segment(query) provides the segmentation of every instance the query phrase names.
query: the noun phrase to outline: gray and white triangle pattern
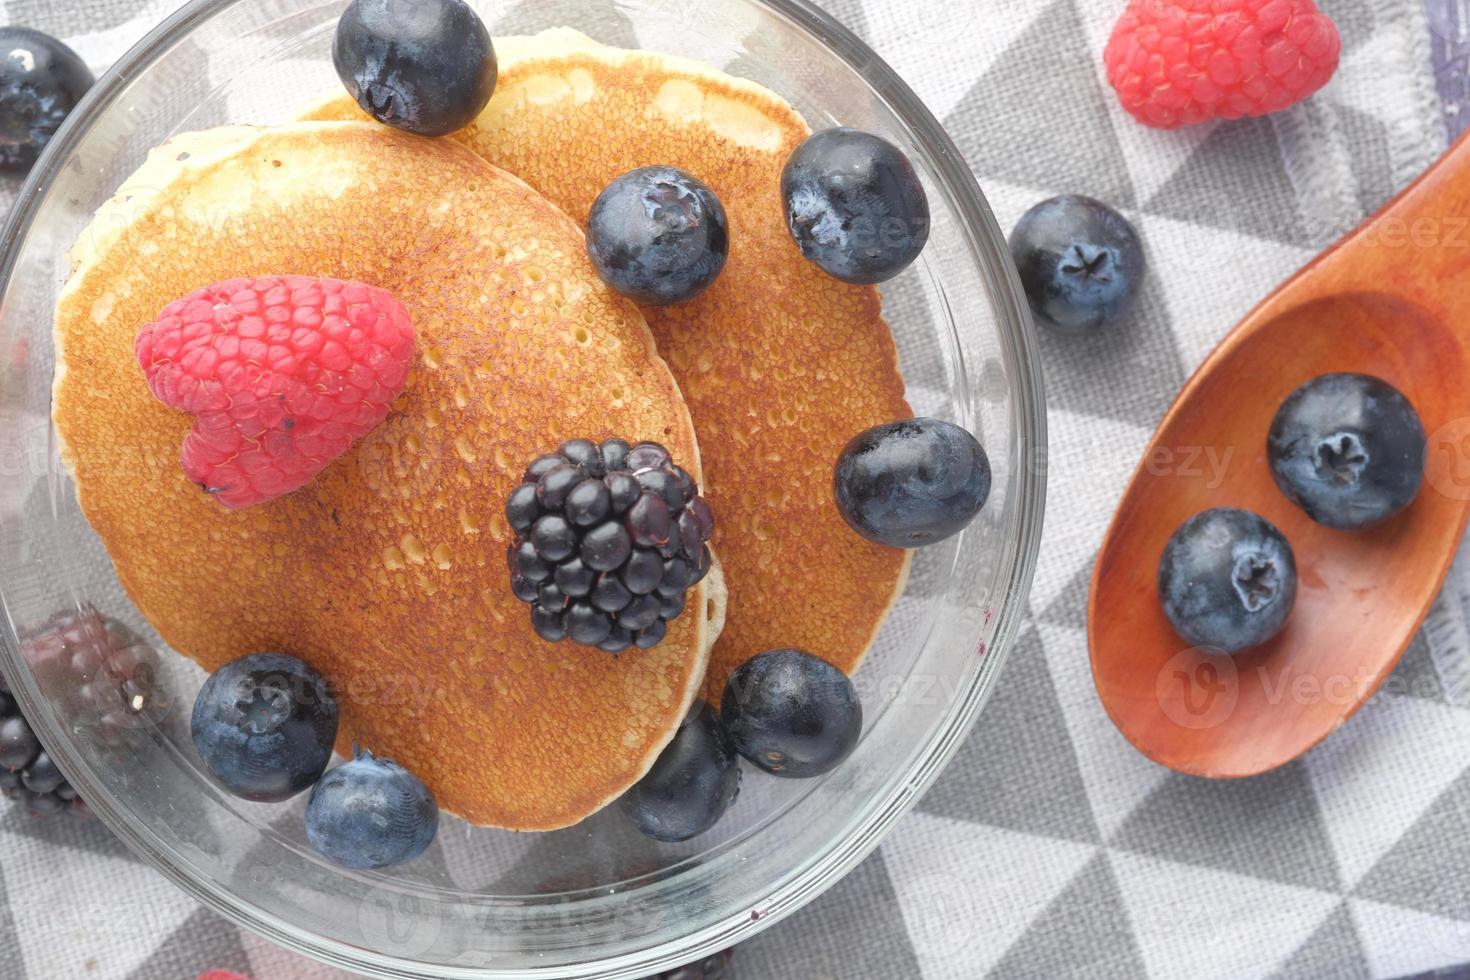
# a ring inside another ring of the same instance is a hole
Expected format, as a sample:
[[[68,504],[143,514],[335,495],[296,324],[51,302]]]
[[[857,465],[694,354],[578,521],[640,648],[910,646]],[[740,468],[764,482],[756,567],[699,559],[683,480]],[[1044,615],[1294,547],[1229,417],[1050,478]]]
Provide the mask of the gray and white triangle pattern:
[[[1090,193],[1122,208],[1144,233],[1152,271],[1134,318],[1111,336],[1083,342],[1041,338],[1053,444],[1043,554],[1027,623],[996,695],[950,769],[870,860],[804,911],[743,946],[737,959],[740,980],[970,980],[974,978],[1391,978],[1470,961],[1470,559],[1462,562],[1420,636],[1381,695],[1323,746],[1281,771],[1239,783],[1213,783],[1166,772],[1136,754],[1110,724],[1091,689],[1084,610],[1091,565],[1118,494],[1174,392],[1227,328],[1273,286],[1423,170],[1445,147],[1429,64],[1430,30],[1419,0],[1319,0],[1344,32],[1344,68],[1318,98],[1279,117],[1158,134],[1132,123],[1110,96],[1097,56],[1124,0],[822,0],[892,63],[944,122],[978,177],[1003,228],[1039,199],[1060,192]],[[326,980],[346,976],[270,946],[212,916],[132,856],[98,824],[31,821],[14,812],[0,819],[0,978],[186,980],[214,966],[269,980]],[[0,17],[67,36],[98,70],[144,35],[178,0],[0,0]],[[575,20],[583,4],[571,0],[485,0],[501,33]],[[651,43],[612,3],[595,33],[615,44]],[[733,71],[759,75],[758,59],[731,58]]]

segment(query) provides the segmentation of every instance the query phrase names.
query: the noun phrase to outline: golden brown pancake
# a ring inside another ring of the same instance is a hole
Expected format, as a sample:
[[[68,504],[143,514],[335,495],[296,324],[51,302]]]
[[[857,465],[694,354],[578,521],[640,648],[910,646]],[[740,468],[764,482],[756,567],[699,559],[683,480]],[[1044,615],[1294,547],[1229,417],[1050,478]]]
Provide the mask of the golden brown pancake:
[[[528,38],[496,39],[501,80],[481,119],[456,137],[491,162],[523,178],[584,225],[591,203],[613,178],[636,167],[665,163],[691,172],[718,193],[730,222],[730,256],[723,275],[706,294],[684,306],[643,310],[692,411],[704,454],[707,493],[719,523],[717,540],[733,602],[710,666],[705,696],[718,705],[728,673],[753,655],[775,647],[800,647],[854,672],[907,578],[908,553],[871,544],[848,529],[834,506],[833,467],[845,443],[868,426],[910,416],[891,334],[882,319],[877,289],[840,284],[803,259],[785,226],[778,181],[785,160],[810,131],[791,105],[762,87],[686,59],[602,46],[565,28]],[[318,118],[363,118],[344,95],[311,114]]]
[[[714,572],[657,648],[614,656],[535,637],[526,608],[509,592],[504,502],[528,461],[573,436],[657,439],[696,475],[701,467],[691,418],[639,312],[595,278],[577,225],[525,184],[450,141],[426,141],[362,123],[318,123],[266,130],[235,128],[183,137],[156,151],[82,237],[58,311],[55,419],[84,512],[105,542],[128,593],[167,641],[209,670],[251,651],[278,649],[299,655],[339,683],[344,697],[341,740],[393,757],[423,778],[445,809],[480,825],[548,830],[573,824],[616,797],[646,772],[676,728],[698,688],[723,612],[724,592]],[[417,331],[416,366],[387,420],[305,489],[241,512],[224,509],[188,481],[179,464],[180,445],[193,420],[153,400],[133,356],[133,336],[172,300],[219,279],[287,273],[361,280],[391,290],[410,312]]]

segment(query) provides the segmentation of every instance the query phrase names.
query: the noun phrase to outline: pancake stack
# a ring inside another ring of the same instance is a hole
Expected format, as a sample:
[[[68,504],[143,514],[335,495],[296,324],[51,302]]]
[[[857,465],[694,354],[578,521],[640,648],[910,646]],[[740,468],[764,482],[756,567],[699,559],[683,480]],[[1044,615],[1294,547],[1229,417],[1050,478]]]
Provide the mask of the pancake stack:
[[[770,91],[685,59],[600,46],[572,30],[498,41],[500,84],[481,118],[451,139],[422,140],[369,122],[345,95],[324,104],[309,121],[274,129],[233,128],[179,138],[155,152],[82,236],[58,311],[55,419],[84,512],[102,538],[131,597],[168,642],[209,670],[251,651],[278,649],[303,657],[344,692],[341,749],[356,741],[418,773],[445,809],[478,824],[530,831],[570,826],[619,796],[650,768],[699,691],[716,706],[731,671],[768,648],[799,647],[855,672],[908,576],[909,553],[866,542],[845,525],[833,502],[832,468],[846,442],[868,426],[911,416],[876,288],[843,285],[804,260],[786,229],[779,188],[784,161],[811,131],[792,107]],[[186,480],[177,455],[192,420],[154,401],[132,356],[134,335],[170,301],[223,278],[282,274],[354,279],[390,290],[408,309],[417,331],[416,365],[386,421],[306,488],[264,505],[229,512]],[[699,481],[717,516],[718,562],[657,648],[614,655],[539,640],[509,586],[504,502],[529,461],[569,438],[660,441]],[[640,310],[596,278],[580,232],[592,202],[614,177],[649,164],[683,168],[715,190],[729,215],[730,257],[720,280],[691,304]]]
[[[307,123],[276,129],[235,128],[179,138],[156,151],[81,237],[57,314],[54,418],[84,512],[105,543],[131,598],[171,645],[211,670],[245,653],[276,649],[300,656],[335,681],[344,697],[340,749],[356,742],[397,760],[424,779],[445,809],[478,824],[543,831],[575,823],[615,798],[647,771],[689,708],[723,618],[724,590],[717,570],[700,586],[659,647],[619,657],[539,640],[507,583],[504,502],[530,460],[573,437],[659,440],[698,479],[702,467],[690,414],[638,310],[604,286],[587,263],[578,225],[528,186],[451,141],[426,141],[366,123]],[[133,357],[134,336],[173,299],[229,277],[288,273],[358,280],[390,290],[408,309],[417,330],[416,364],[387,420],[307,487],[280,499],[239,511],[226,510],[186,480],[178,451],[192,420],[154,400]]]

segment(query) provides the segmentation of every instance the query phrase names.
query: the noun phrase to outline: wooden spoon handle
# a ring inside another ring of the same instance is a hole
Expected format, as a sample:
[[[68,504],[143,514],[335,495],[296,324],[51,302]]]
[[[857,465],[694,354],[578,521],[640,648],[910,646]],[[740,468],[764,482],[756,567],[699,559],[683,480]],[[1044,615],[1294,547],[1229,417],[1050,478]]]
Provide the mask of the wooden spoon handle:
[[[1470,135],[1468,131],[1424,174],[1359,227],[1308,265],[1301,273],[1268,297],[1250,320],[1269,319],[1296,305],[1328,296],[1367,292],[1391,295],[1413,303],[1441,319],[1462,337],[1470,337],[1470,218]]]

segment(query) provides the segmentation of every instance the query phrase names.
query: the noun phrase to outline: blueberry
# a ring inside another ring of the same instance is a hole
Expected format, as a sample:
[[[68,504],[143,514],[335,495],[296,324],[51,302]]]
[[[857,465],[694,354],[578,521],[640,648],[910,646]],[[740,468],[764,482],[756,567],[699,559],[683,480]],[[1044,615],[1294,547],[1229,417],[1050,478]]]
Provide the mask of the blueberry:
[[[318,852],[339,865],[356,869],[372,869],[407,863],[421,854],[431,844],[438,826],[438,807],[433,797],[420,779],[398,764],[362,751],[352,760],[328,772],[313,789],[306,812],[307,839]]]
[[[321,675],[298,658],[278,653],[256,653],[232,661],[213,673],[201,688],[192,712],[191,727],[195,748],[209,771],[229,792],[256,802],[280,802],[307,788],[319,778],[329,762],[338,724],[338,706]]]
[[[1425,470],[1426,432],[1413,406],[1396,388],[1377,378],[1359,374],[1328,374],[1307,382],[1286,399],[1275,417],[1267,442],[1268,458],[1276,485],[1316,522],[1338,530],[1358,530],[1378,524],[1403,510],[1417,496]]]
[[[671,167],[642,167],[614,179],[593,204],[588,219],[587,250],[599,275],[614,290],[642,304],[661,305],[684,303],[704,292],[723,271],[728,252],[727,216],[719,200],[709,188],[689,174]]]
[[[593,570],[604,572],[619,568],[628,558],[632,550],[632,543],[627,531],[622,524],[615,521],[608,521],[587,532],[583,537],[580,555],[582,563]]]
[[[847,523],[863,537],[882,545],[900,548],[921,547],[947,538],[965,528],[982,509],[990,494],[991,472],[987,456],[973,434],[949,422],[925,417],[879,425],[860,434],[845,447],[835,469],[834,485],[838,508]]]
[[[29,725],[22,716],[17,714],[0,721],[0,765],[9,770],[19,770],[28,766],[41,750],[40,744]]]
[[[1231,654],[1267,642],[1280,631],[1292,609],[1297,591],[1296,569],[1291,545],[1276,527],[1254,513],[1229,507],[1204,511],[1183,523],[1167,543],[1159,566],[1158,589],[1167,616],[1180,636],[1191,645]]]
[[[53,792],[65,783],[65,777],[48,754],[43,749],[21,774],[22,785],[36,794],[48,794]]]
[[[687,722],[680,726],[649,772],[620,799],[619,808],[643,834],[662,842],[681,842],[702,834],[714,826],[738,796],[741,775],[736,754],[714,711],[705,702],[697,702]]]
[[[1080,332],[1099,328],[1123,315],[1132,302],[1145,271],[1144,253],[1136,229],[1119,213],[1101,202],[1082,196],[1066,195],[1042,201],[1023,215],[1010,236],[1011,253],[1033,312],[1043,321],[1057,327]]]
[[[338,76],[361,108],[380,122],[423,136],[444,136],[466,127],[488,105],[497,81],[497,60],[489,34],[479,16],[462,0],[353,0],[338,22],[332,55]]]
[[[836,279],[855,284],[877,284],[897,276],[919,256],[929,236],[930,212],[927,197],[912,163],[898,148],[878,136],[847,128],[834,128],[810,135],[791,155],[782,173],[781,192],[790,231],[804,256]]]
[[[41,32],[22,27],[0,26],[0,48],[5,54],[0,63],[0,171],[23,172],[30,169],[67,116],[94,82],[93,75],[78,55],[63,43]]]
[[[611,511],[611,494],[605,482],[600,479],[587,479],[574,487],[565,499],[565,514],[574,525],[585,527],[594,525],[608,517]]]
[[[13,771],[8,769],[0,768],[0,790],[11,790],[20,788],[22,785],[21,775],[19,771]]]
[[[782,777],[803,778],[824,774],[842,763],[857,745],[862,725],[862,707],[850,679],[841,671],[809,653],[791,648],[765,652],[744,663],[731,676],[722,695],[722,720],[738,752],[761,769]]]

